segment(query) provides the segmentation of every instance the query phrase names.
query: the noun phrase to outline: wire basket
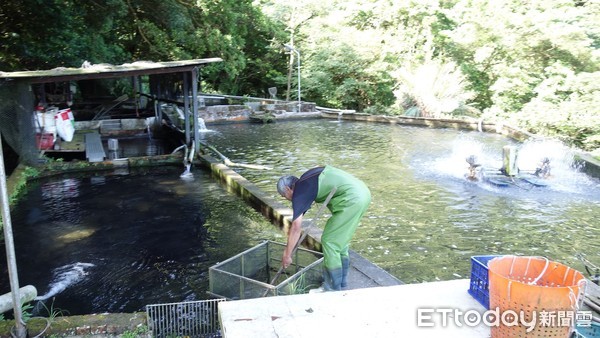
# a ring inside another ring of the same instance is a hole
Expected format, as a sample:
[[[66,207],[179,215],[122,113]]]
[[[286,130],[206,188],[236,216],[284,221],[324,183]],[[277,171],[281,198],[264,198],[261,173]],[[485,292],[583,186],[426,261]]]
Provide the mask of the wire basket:
[[[257,298],[261,297],[307,293],[309,289],[319,287],[323,280],[323,258],[321,253],[299,247],[292,259],[292,263],[278,278],[273,284],[269,284],[281,266],[281,258],[286,245],[281,243],[270,241],[265,241],[258,245],[209,268],[209,293],[214,296],[227,298],[231,300]]]

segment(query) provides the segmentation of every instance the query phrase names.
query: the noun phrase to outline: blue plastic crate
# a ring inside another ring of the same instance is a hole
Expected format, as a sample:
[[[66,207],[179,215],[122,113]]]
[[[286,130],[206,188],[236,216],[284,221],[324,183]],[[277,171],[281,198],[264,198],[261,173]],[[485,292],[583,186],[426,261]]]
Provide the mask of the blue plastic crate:
[[[486,256],[471,256],[471,270],[469,294],[472,296],[487,309],[489,309],[489,289],[488,266],[488,262],[494,258],[501,257],[498,255],[490,255]]]
[[[577,337],[580,338],[600,338],[600,324],[596,323],[597,322],[592,322],[591,326],[576,326]]]

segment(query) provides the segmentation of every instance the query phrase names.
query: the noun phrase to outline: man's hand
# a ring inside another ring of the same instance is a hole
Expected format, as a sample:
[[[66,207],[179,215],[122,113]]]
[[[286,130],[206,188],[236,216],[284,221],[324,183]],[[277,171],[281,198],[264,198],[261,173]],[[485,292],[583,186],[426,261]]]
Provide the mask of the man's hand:
[[[292,262],[292,260],[291,256],[288,255],[287,256],[285,252],[282,257],[282,265],[284,269],[288,267]]]
[[[299,240],[301,232],[301,228],[303,216],[301,215],[294,220],[291,225],[288,234],[287,245],[283,252],[282,261],[282,265],[285,269],[293,262],[291,257],[294,252],[294,248],[295,248]]]

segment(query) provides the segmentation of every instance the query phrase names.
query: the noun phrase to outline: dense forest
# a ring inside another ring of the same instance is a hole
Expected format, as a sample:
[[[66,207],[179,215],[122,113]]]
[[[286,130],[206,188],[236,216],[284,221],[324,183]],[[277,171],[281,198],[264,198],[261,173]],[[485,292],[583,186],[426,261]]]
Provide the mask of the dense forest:
[[[439,117],[464,116],[492,121],[505,121],[533,132],[560,138],[571,145],[600,154],[600,1],[589,0],[295,0],[60,0],[7,0],[0,6],[0,71],[47,69],[58,67],[79,67],[83,62],[120,64],[140,60],[163,61],[215,57],[220,57],[225,61],[202,69],[202,91],[226,94],[268,97],[268,87],[278,87],[279,93],[295,100],[295,57],[300,54],[302,99],[326,107],[352,109],[368,113]],[[292,46],[298,53],[287,52],[282,44]]]

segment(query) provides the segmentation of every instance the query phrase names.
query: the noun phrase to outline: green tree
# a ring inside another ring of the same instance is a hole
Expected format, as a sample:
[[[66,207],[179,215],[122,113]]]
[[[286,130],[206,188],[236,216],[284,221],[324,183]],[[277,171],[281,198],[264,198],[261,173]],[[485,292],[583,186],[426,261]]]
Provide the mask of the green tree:
[[[556,62],[560,62],[576,72],[597,70],[598,64],[598,56],[591,47],[598,45],[597,34],[589,24],[592,8],[592,3],[577,7],[573,1],[561,0],[524,2],[520,1],[474,1],[460,0],[451,8],[445,11],[445,15],[456,24],[456,28],[442,32],[448,45],[442,46],[447,53],[465,65],[464,69],[479,87],[475,88],[483,92],[486,87],[488,92],[484,97],[489,97],[482,109],[494,107],[496,111],[503,111],[505,117],[521,110],[535,95],[535,87],[544,81],[546,69]]]
[[[376,35],[376,31],[353,26],[352,21],[355,17],[356,12],[360,10],[356,1],[329,1],[301,0],[292,5],[282,0],[273,0],[263,3],[264,11],[287,27],[288,39],[301,54],[302,59],[301,66],[302,95],[304,100],[313,101],[319,105],[360,110],[375,105],[389,107],[394,101],[392,90],[393,82],[387,71],[385,64],[380,62],[383,43]]]
[[[415,115],[430,117],[442,117],[449,114],[467,110],[467,104],[473,96],[473,92],[467,90],[467,82],[460,70],[454,63],[442,63],[439,61],[428,61],[414,68],[409,66],[401,67],[396,73],[397,78],[401,84],[396,92],[401,111],[407,111],[416,108]]]
[[[0,8],[0,67],[3,71],[46,69],[61,66],[79,66],[85,60],[96,62],[109,62],[119,60],[127,56],[121,46],[115,43],[115,38],[110,35],[112,23],[125,15],[124,7],[119,6],[120,0],[107,0],[102,8],[94,2],[67,0],[63,1],[53,0],[23,0],[21,1],[6,1]]]
[[[122,25],[127,33],[125,43],[130,54],[136,59],[169,60],[197,58],[220,57],[224,62],[206,67],[201,75],[205,88],[230,94],[257,94],[264,91],[277,75],[264,76],[269,73],[266,66],[277,60],[276,53],[269,48],[272,41],[279,31],[279,27],[272,24],[250,0],[193,1],[189,0],[153,0],[138,1],[126,0],[129,13],[127,22]]]
[[[117,64],[140,60],[163,61],[197,58],[221,57],[225,62],[203,68],[202,79],[206,88],[233,94],[263,93],[282,74],[272,71],[271,64],[281,66],[279,51],[269,48],[283,28],[273,23],[249,0],[120,0],[94,1],[72,0],[24,0],[20,1],[10,1],[0,7],[0,68],[4,71],[31,69],[46,69],[60,66],[78,67],[86,60],[92,63],[110,63]]]
[[[536,133],[544,134],[556,137],[583,150],[592,150],[600,148],[600,115],[597,107],[600,107],[600,71],[592,73],[583,72],[577,73],[557,62],[556,64],[547,68],[547,77],[535,89],[536,96],[523,107],[522,111],[527,113],[516,115],[516,121],[521,125]]]

